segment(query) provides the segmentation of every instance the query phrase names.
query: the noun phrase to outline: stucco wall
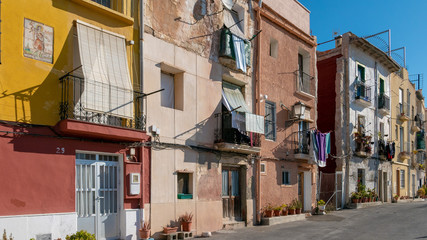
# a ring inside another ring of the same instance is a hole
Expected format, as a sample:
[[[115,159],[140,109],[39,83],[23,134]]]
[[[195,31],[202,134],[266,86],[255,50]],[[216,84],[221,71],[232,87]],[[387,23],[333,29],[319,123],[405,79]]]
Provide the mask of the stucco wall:
[[[70,1],[66,0],[52,1],[30,1],[19,0],[2,3],[2,9],[7,9],[1,17],[9,20],[2,23],[2,46],[0,79],[2,79],[0,90],[3,94],[0,100],[0,119],[4,120],[38,124],[53,125],[59,120],[59,102],[61,98],[61,86],[59,82],[59,78],[74,69],[73,62],[73,21],[78,19],[102,28],[125,36],[127,40],[138,42],[138,35],[134,33],[133,24],[121,21],[115,18],[116,14],[98,10],[102,7],[95,6],[91,8],[79,3],[83,1]],[[44,24],[53,28],[53,63],[48,63],[24,57],[23,53],[24,17]],[[137,74],[137,57],[134,57],[138,50],[137,45],[126,47],[129,67],[132,81]]]
[[[275,0],[265,0],[262,2],[267,4],[278,13],[285,18],[295,25],[307,34],[310,34],[310,11],[306,8],[299,2],[295,0],[283,0],[279,1]]]

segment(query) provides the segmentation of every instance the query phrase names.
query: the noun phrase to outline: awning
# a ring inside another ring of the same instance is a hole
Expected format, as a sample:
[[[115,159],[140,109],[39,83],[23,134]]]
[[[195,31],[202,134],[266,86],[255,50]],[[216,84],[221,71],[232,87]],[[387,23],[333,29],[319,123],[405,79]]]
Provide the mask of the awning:
[[[84,85],[79,92],[81,96],[74,96],[77,104],[88,110],[99,112],[126,118],[133,118],[133,91],[128,66],[125,42],[125,37],[102,29],[92,25],[76,20],[78,51],[75,58],[77,66],[81,65],[81,68],[84,80]]]
[[[245,36],[243,32],[239,27],[239,26],[244,20],[242,22],[239,22],[241,19],[237,19],[230,11],[231,10],[224,9],[223,14],[224,24],[231,32],[232,33],[242,39],[245,39]],[[238,21],[239,23],[237,23]]]
[[[222,101],[226,108],[230,111],[235,111],[245,116],[245,131],[257,133],[264,134],[264,117],[259,115],[252,114],[249,110],[244,99],[242,94],[239,88],[235,87],[233,89],[233,85],[229,84],[225,84],[223,88],[222,97]]]

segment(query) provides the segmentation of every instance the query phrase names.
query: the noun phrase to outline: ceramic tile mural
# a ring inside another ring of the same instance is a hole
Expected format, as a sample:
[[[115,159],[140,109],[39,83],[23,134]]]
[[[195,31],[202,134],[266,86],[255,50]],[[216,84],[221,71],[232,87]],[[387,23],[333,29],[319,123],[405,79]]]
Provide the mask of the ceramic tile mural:
[[[24,41],[23,52],[24,56],[30,58],[50,63],[54,62],[53,61],[53,28],[49,26],[43,24],[29,19],[24,19]]]

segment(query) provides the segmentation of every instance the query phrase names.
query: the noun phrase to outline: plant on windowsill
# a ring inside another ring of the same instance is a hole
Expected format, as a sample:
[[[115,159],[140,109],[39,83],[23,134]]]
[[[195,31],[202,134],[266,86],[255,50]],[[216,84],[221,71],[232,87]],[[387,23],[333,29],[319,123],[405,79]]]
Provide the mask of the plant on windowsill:
[[[150,236],[151,225],[150,222],[144,221],[146,222],[141,221],[140,229],[139,230],[140,238],[143,239],[148,239]]]
[[[189,215],[186,211],[186,213],[180,216],[179,218],[179,222],[181,222],[181,230],[185,232],[190,232],[191,230],[192,221],[193,215],[190,211]]]
[[[273,216],[273,210],[274,210],[273,206],[269,203],[268,202],[264,208],[263,207],[264,215],[265,217],[269,218]]]

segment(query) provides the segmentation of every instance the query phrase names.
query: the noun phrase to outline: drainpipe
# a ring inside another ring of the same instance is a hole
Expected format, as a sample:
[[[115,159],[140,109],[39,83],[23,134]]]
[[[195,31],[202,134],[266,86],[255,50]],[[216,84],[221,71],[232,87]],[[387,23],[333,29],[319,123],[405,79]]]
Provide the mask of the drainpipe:
[[[374,180],[374,187],[376,190],[378,194],[379,192],[378,179],[378,175],[379,165],[380,163],[378,151],[378,92],[377,94],[378,86],[378,68],[377,63],[375,60],[374,67],[374,88],[375,86],[374,95],[375,100],[374,102],[375,106],[374,107],[374,133],[374,148],[372,149],[375,149],[377,158],[376,159],[378,162],[378,166],[376,163],[377,168],[374,176],[377,176]]]
[[[143,40],[144,26],[144,0],[140,0],[139,3],[139,84],[140,92],[143,93],[143,66],[144,68],[143,61],[143,44],[144,38]],[[145,222],[144,215],[143,203],[144,189],[142,182],[142,177],[141,178],[141,189],[140,210],[140,219]],[[142,176],[144,168],[144,156],[143,158],[144,152],[144,146],[142,146],[141,149],[141,176]],[[144,111],[143,106],[143,98],[140,99],[141,103],[139,107],[140,109],[140,114],[143,114]]]
[[[349,69],[348,63],[349,65],[348,56],[348,52],[345,53],[344,64],[344,93],[345,115],[345,125],[346,123],[345,129],[346,133],[345,134],[345,154],[349,155],[345,158],[345,182],[344,186],[345,190],[345,196],[344,200],[345,204],[348,202],[349,194],[349,184],[350,162],[351,157],[350,137],[351,133],[350,124],[350,119],[349,114],[350,116],[349,94],[349,75],[348,73]],[[347,51],[349,51],[349,41],[347,36],[346,43],[347,47]]]
[[[261,88],[260,80],[261,60],[260,53],[261,55],[261,50],[260,46],[261,42],[260,40],[261,36],[257,36],[257,43],[256,47],[257,51],[257,60],[256,83],[256,95],[255,99],[257,100],[256,109],[256,115],[260,115],[261,104],[260,101],[260,86]],[[257,162],[256,171],[256,220],[257,224],[261,224],[261,217],[260,213],[261,209],[261,176],[260,172],[261,162],[261,157],[259,157]],[[261,12],[260,6],[258,6],[257,11],[257,17],[256,15],[257,22],[256,27],[257,25],[257,32],[261,31],[260,30],[261,19],[260,10]]]

